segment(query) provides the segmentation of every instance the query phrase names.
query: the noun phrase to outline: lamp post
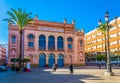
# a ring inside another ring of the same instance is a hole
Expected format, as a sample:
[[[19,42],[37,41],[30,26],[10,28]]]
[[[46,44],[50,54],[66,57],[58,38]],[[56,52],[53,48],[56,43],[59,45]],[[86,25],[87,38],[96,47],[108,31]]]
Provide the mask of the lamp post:
[[[107,54],[106,52],[107,56],[107,71],[105,72],[105,76],[110,76],[115,74],[112,72],[110,60],[110,54],[109,41],[109,13],[107,11],[105,15],[106,27],[106,34],[107,42],[105,43],[107,48]],[[103,23],[102,22],[100,19],[98,22],[99,26]]]

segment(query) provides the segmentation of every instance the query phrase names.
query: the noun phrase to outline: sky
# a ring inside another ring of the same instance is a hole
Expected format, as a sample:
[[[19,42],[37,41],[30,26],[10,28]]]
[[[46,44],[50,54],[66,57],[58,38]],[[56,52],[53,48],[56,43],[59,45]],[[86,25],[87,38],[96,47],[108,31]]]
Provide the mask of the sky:
[[[3,19],[8,18],[10,17],[5,13],[8,11],[10,11],[11,8],[17,9],[20,8],[24,9],[28,12],[31,12],[33,18],[36,14],[37,15],[39,16],[39,20],[43,20],[57,22],[63,22],[64,19],[67,19],[67,23],[72,23],[72,20],[75,20],[76,23],[75,24],[76,28],[82,29],[83,27],[85,31],[85,33],[87,33],[92,30],[98,27],[98,20],[100,19],[104,21],[104,16],[106,11],[108,11],[110,14],[110,20],[114,19],[115,16],[119,17],[120,15],[120,5],[119,7],[120,0],[0,0],[0,44],[3,43],[8,43],[8,26],[7,22],[3,21]]]

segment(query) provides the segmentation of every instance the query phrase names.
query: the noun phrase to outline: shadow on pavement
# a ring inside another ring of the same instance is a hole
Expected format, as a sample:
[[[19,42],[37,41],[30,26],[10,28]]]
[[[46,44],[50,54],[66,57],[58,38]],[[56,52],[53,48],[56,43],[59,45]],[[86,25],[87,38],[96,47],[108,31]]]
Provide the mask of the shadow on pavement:
[[[92,78],[92,81],[94,77],[94,80],[103,80],[98,77],[90,75],[78,74],[68,74],[70,73],[64,74],[65,73],[61,74],[53,73],[51,69],[36,68],[32,68],[34,69],[31,69],[31,72],[27,72],[17,73],[18,72],[12,73],[8,75],[4,78],[0,79],[0,83],[86,83],[82,80],[84,79],[88,79]],[[46,70],[48,71],[45,71]]]

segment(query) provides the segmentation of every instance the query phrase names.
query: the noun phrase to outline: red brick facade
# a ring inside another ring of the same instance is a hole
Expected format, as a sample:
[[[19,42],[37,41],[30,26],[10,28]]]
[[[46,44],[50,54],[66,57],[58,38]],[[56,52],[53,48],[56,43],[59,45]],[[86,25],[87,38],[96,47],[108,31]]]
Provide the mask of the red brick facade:
[[[49,55],[52,54],[54,55],[55,63],[55,64],[59,64],[57,63],[58,57],[58,55],[61,54],[63,55],[64,64],[71,64],[69,63],[83,65],[85,64],[84,46],[84,31],[75,30],[75,25],[73,20],[72,24],[67,24],[65,19],[64,22],[65,23],[52,22],[44,21],[36,19],[32,22],[32,24],[31,25],[27,25],[24,29],[23,39],[23,43],[22,41],[24,47],[23,48],[23,52],[24,57],[27,57],[31,59],[31,63],[34,64],[39,64],[40,54],[43,54],[43,52],[46,56],[46,63],[44,64],[49,64],[48,58],[49,60]],[[8,51],[10,55],[9,59],[10,60],[10,58],[17,57],[19,56],[19,38],[19,32],[17,27],[13,25],[9,25],[9,38]],[[43,49],[39,49],[39,37],[40,35],[44,35],[46,39],[46,47],[43,51]],[[53,36],[55,40],[55,49],[51,50],[49,50],[49,44],[48,46],[49,36]],[[63,46],[64,48],[60,50],[58,50],[57,46],[57,39],[59,36],[63,38]],[[28,45],[28,42],[34,42],[34,47],[30,48]],[[30,35],[31,33],[34,37],[34,39],[28,39],[28,35]],[[72,49],[68,49],[68,44],[70,44],[72,45]],[[68,42],[68,39],[69,37],[72,38],[72,42]],[[15,40],[13,39],[12,41],[12,37],[14,38],[13,36],[17,37],[16,38]],[[80,45],[80,40],[81,42],[82,45]],[[10,63],[10,61],[8,62]]]

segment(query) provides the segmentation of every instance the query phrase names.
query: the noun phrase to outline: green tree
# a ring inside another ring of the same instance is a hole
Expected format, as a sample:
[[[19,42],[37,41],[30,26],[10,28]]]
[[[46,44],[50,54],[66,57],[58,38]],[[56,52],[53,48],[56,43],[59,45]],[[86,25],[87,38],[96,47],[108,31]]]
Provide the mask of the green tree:
[[[16,64],[14,63],[16,63],[20,60],[17,58],[11,58],[10,61],[13,62],[12,68],[14,68],[12,69],[16,68]]]
[[[25,62],[25,66],[27,62],[30,62],[30,59],[28,58],[24,58],[23,60],[22,58],[23,65],[23,67]]]
[[[101,24],[98,29],[99,30],[101,31],[104,36],[105,42],[104,41],[105,45],[105,53],[106,63],[107,61],[107,51],[106,40],[107,42],[106,35],[106,28],[107,24],[105,23],[103,24]]]
[[[12,58],[9,60],[15,64],[15,62],[18,62],[20,60],[17,58]]]
[[[105,55],[103,54],[98,54],[96,57],[97,61],[100,61],[105,60]]]
[[[111,55],[111,58],[113,60],[117,60],[115,59],[120,58],[120,51],[118,50],[119,51],[111,52],[112,57]]]
[[[96,57],[96,54],[86,53],[85,52],[85,57],[87,61],[92,61],[90,60],[94,61]]]
[[[4,19],[4,21],[8,21],[9,24],[13,24],[17,26],[19,28],[20,40],[20,51],[19,60],[20,58],[19,63],[19,69],[20,67],[19,71],[21,72],[22,62],[22,36],[24,28],[26,25],[31,24],[31,23],[33,20],[30,15],[32,14],[30,13],[25,12],[27,11],[20,9],[22,8],[18,8],[18,10],[16,10],[11,8],[11,11],[7,11],[7,14],[11,17],[9,18]]]

